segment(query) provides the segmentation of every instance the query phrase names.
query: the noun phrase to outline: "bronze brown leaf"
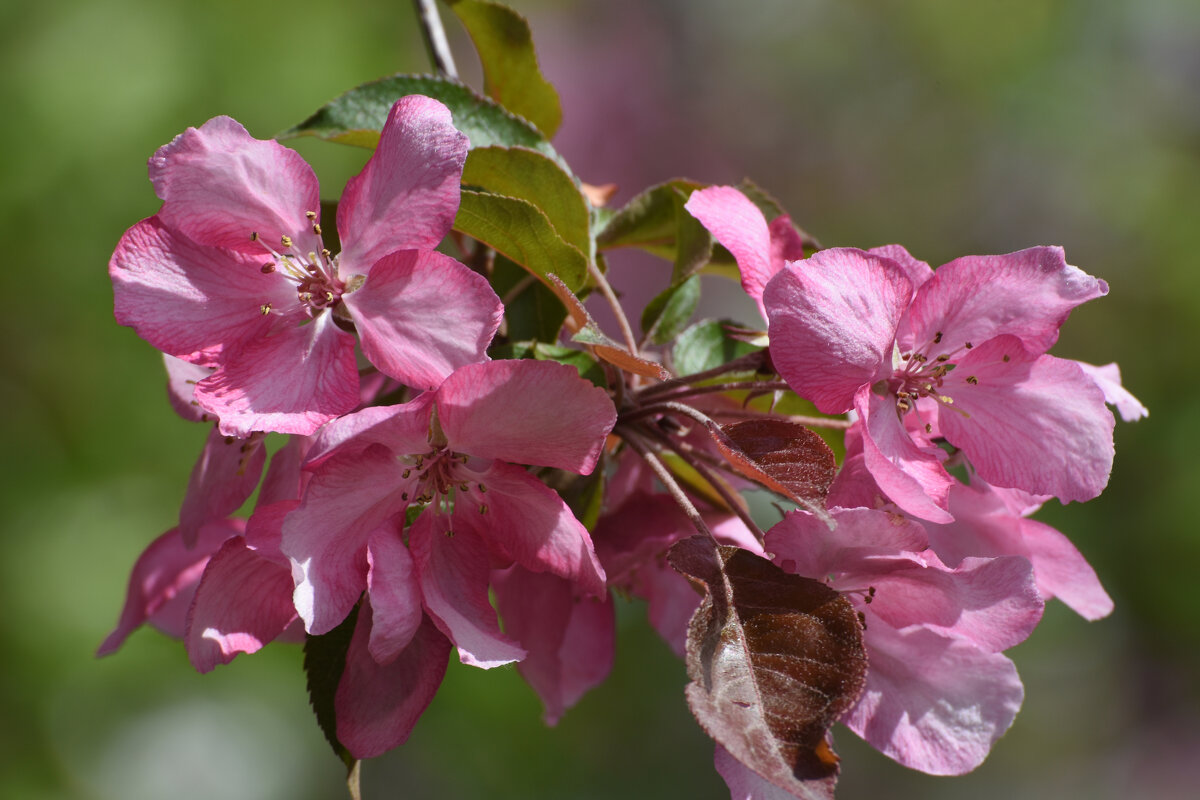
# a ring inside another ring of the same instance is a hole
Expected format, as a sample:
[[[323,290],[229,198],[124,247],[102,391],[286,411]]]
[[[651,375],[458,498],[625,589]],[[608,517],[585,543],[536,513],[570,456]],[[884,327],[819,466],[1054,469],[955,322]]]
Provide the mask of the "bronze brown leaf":
[[[787,573],[767,560],[739,548],[715,545],[710,538],[697,536],[674,544],[667,557],[674,568],[705,589],[705,597],[689,624],[686,655],[690,683],[686,691],[689,707],[707,733],[741,762],[777,786],[807,800],[831,799],[838,769],[837,758],[828,744],[828,727],[855,704],[865,682],[866,660],[859,617],[849,601],[821,582]]]

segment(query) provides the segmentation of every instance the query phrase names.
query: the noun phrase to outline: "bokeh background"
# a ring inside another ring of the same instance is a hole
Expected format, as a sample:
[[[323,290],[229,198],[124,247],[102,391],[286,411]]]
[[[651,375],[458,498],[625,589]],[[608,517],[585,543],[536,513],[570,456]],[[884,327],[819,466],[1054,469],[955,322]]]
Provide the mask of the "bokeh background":
[[[1119,360],[1127,384],[1151,409],[1149,420],[1117,426],[1117,463],[1108,492],[1088,505],[1045,508],[1042,518],[1066,531],[1094,564],[1118,606],[1111,618],[1089,625],[1054,602],[1032,638],[1012,652],[1027,686],[1025,709],[984,766],[965,778],[935,779],[899,768],[839,729],[843,797],[1191,798],[1200,784],[1200,532],[1195,509],[1200,484],[1198,364],[1200,188],[1200,5],[1192,0],[909,0],[903,3],[862,0],[576,0],[519,0],[566,111],[558,147],[590,183],[618,182],[618,201],[654,182],[681,175],[713,183],[753,177],[827,245],[902,244],[935,266],[960,255],[1062,243],[1071,262],[1109,281],[1112,294],[1074,312],[1055,354],[1100,363]],[[187,126],[229,113],[262,138],[284,129],[350,86],[391,72],[428,70],[409,2],[93,0],[2,1],[0,33],[0,205],[7,304],[0,323],[6,353],[0,379],[5,441],[0,507],[0,798],[321,798],[342,796],[340,772],[308,713],[298,648],[277,646],[199,677],[177,644],[148,629],[135,634],[118,655],[97,661],[91,654],[116,619],[130,565],[149,540],[171,525],[205,430],[177,419],[165,403],[159,356],[113,320],[105,264],[123,230],[158,207],[143,167],[147,156]],[[640,605],[623,602],[615,673],[552,729],[542,727],[538,702],[511,668],[484,673],[452,663],[446,683],[406,746],[364,767],[368,797],[491,798],[725,797],[707,742],[685,710],[682,666],[647,628]],[[298,143],[332,198],[365,160],[365,152],[309,140]],[[668,268],[615,263],[617,287],[636,293],[633,277]],[[463,71],[477,72],[467,42],[447,19]]]

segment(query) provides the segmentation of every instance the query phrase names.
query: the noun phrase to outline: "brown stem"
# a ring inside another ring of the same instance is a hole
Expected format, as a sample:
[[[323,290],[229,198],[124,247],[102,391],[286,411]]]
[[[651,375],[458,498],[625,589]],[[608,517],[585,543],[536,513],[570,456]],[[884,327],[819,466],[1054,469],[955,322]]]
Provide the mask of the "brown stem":
[[[599,267],[593,262],[589,262],[589,273],[596,283],[599,290],[612,309],[616,318],[626,344],[631,354],[638,356],[640,352],[637,342],[628,319],[614,292]]]
[[[639,454],[656,475],[699,533],[707,536],[716,543],[715,536],[703,520],[699,512],[670,472],[650,449],[638,431],[621,426],[621,430],[616,431],[627,444]]]
[[[424,40],[432,62],[439,73],[451,78],[457,78],[456,65],[434,0],[414,0],[414,5]]]

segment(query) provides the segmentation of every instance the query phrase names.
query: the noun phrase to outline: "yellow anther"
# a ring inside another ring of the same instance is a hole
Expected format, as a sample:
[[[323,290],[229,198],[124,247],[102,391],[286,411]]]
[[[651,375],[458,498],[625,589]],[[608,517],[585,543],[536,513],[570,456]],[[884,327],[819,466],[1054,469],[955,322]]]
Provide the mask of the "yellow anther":
[[[317,223],[312,224],[312,230],[315,235],[320,236],[322,233],[321,226]]]
[[[317,219],[317,212],[309,210],[305,212],[306,217],[311,221]]]
[[[485,504],[481,504],[479,507],[479,513],[482,514],[486,514],[488,510],[488,506]]]
[[[936,344],[940,343],[943,337],[943,333],[939,330],[935,335],[933,342]]]
[[[260,271],[264,274],[269,274],[275,272],[275,265],[272,263],[266,263],[261,266]]]
[[[970,342],[965,342],[963,346],[967,349],[972,349],[974,345]]]
[[[271,314],[272,307],[270,303],[265,303],[260,306],[260,310],[261,314],[265,316]]]
[[[1010,356],[1006,353],[1003,357],[1003,362],[1007,363],[1010,362]]]
[[[250,238],[252,242],[257,242],[259,239],[259,235],[257,232],[253,232],[250,234]]]
[[[976,376],[968,376],[966,379],[967,384],[976,385],[978,384],[978,380]]]
[[[285,234],[281,236],[281,242],[282,246],[286,249],[291,247],[293,243],[291,237]]]
[[[936,361],[940,362],[944,362],[949,360],[950,356],[947,354],[942,354],[936,357]]]

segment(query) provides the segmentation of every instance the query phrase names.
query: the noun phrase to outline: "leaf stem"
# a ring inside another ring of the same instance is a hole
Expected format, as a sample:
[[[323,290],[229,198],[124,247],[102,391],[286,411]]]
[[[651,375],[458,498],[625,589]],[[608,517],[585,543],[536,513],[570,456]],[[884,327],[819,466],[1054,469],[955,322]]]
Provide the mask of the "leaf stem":
[[[599,290],[612,309],[622,333],[623,338],[632,355],[639,356],[640,350],[628,319],[613,290],[602,272],[594,261],[589,261],[588,267],[590,275],[596,283]]]
[[[656,393],[650,397],[655,403],[676,400],[696,395],[741,390],[758,390],[763,391],[790,390],[790,386],[785,381],[730,381],[722,383],[699,386],[683,386],[681,391],[666,393]],[[638,396],[644,398],[646,394],[644,389]]]
[[[673,379],[647,387],[639,392],[640,396],[647,397],[692,384],[728,373],[748,369],[756,370],[763,364],[764,356],[764,351],[759,350],[742,356],[726,363],[704,371]]]
[[[651,450],[639,431],[622,426],[617,426],[622,429],[616,432],[634,451],[638,453],[656,475],[697,530],[715,543],[715,536],[701,517],[700,513],[670,472]]]
[[[457,78],[457,68],[434,0],[413,0],[423,37],[432,62],[439,73],[452,78]]]

